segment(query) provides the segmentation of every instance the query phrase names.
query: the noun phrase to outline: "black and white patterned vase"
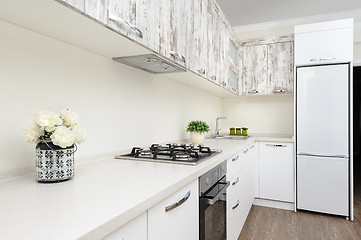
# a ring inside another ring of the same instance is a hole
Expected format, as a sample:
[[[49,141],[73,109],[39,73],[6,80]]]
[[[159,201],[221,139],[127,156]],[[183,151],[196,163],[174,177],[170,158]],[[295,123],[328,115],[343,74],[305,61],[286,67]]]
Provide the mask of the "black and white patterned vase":
[[[50,140],[46,142],[41,142],[36,145],[36,171],[37,181],[46,183],[55,182],[59,182],[67,180],[74,176],[74,154],[76,150],[75,144],[71,146],[66,148],[62,148],[59,146],[54,145]]]

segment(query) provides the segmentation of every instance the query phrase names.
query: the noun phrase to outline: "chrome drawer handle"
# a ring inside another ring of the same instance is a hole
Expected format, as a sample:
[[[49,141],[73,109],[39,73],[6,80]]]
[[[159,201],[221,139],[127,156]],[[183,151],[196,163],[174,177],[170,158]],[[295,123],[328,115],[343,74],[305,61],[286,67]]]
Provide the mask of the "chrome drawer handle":
[[[203,76],[206,72],[206,70],[202,68],[198,70],[198,73],[202,74]]]
[[[140,38],[143,38],[143,34],[141,30],[135,26],[131,24],[127,21],[123,19],[112,14],[109,14],[109,19],[132,30],[138,35],[139,35]]]
[[[250,149],[251,147],[251,149],[255,147],[254,143],[253,145],[251,145]]]
[[[209,78],[213,81],[216,81],[217,78],[216,75],[213,75]]]
[[[175,203],[165,207],[165,212],[171,211],[172,210],[178,207],[188,200],[190,196],[191,192],[190,189],[185,196],[180,200]]]
[[[184,56],[174,51],[170,51],[170,54],[175,57],[179,59],[184,62],[186,62],[186,60]]]
[[[227,85],[228,84],[224,81],[221,81],[220,84],[221,86],[226,87]]]
[[[279,90],[274,90],[273,93],[285,93],[288,91],[283,89],[277,89]]]
[[[239,181],[239,177],[235,178],[237,179],[232,183],[232,185],[236,185]]]
[[[266,146],[271,147],[285,147],[288,145],[280,144],[266,144]]]
[[[252,90],[254,91],[250,91],[247,93],[252,94],[262,93],[264,91],[258,90]]]
[[[233,210],[237,208],[239,205],[239,200],[237,200],[236,205],[232,207]]]
[[[318,58],[310,59],[310,61],[322,61],[333,60],[336,58],[334,57],[328,57],[324,58]]]
[[[248,152],[250,150],[248,149],[247,149],[243,151],[244,154]]]
[[[239,155],[238,155],[234,158],[232,158],[232,160],[233,162],[239,159]]]

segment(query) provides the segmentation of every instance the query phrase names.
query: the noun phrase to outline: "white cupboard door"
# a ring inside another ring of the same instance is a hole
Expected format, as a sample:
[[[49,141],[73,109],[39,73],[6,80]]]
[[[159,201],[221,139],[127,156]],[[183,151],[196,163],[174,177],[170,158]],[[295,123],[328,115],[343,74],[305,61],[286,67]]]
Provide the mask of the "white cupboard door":
[[[264,142],[260,142],[259,145],[259,172],[260,188],[259,190],[260,198],[283,201],[288,202],[294,202],[294,174],[293,147],[293,143]]]
[[[246,95],[257,94],[265,94],[267,89],[267,79],[268,75],[267,64],[267,45],[259,45],[257,46],[248,46],[243,48],[243,64],[242,69],[244,88],[244,92]]]
[[[332,30],[322,31],[303,33],[295,33],[295,62],[296,66],[308,65],[325,64],[330,63],[349,62],[353,60],[353,28],[344,28],[340,29],[336,29]]]
[[[292,94],[293,92],[294,80],[293,82],[294,76],[294,69],[293,58],[294,54],[293,49],[293,42],[283,42],[281,43],[276,43],[268,45],[268,73],[267,94],[279,94],[283,93]]]
[[[173,240],[197,240],[199,237],[199,208],[198,183],[198,179],[197,179],[165,200],[148,210],[148,240],[172,239]]]
[[[102,239],[107,240],[147,240],[147,213],[145,212],[128,223],[115,231],[104,238]]]

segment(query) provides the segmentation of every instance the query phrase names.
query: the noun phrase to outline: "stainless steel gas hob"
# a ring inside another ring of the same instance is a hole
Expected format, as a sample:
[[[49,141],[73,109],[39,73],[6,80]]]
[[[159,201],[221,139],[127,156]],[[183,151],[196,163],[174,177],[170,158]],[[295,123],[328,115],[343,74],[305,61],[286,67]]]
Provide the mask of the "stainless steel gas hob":
[[[179,164],[191,165],[195,165],[213,155],[221,152],[221,150],[212,149],[206,146],[200,145],[184,144],[171,143],[163,145],[157,144],[153,144],[147,149],[142,148],[138,147],[133,147],[129,154],[118,155],[114,157],[117,159],[121,159],[134,160],[144,161],[161,162]]]

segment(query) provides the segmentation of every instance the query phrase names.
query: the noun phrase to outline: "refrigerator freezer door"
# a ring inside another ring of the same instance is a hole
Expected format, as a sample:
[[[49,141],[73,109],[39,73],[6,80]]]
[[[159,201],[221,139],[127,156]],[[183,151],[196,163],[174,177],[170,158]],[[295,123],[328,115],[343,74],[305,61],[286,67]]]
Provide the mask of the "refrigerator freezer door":
[[[348,189],[348,182],[349,178],[348,173],[348,159],[342,158],[311,157],[307,156],[297,156],[297,208],[301,209],[333,214],[347,216],[349,215],[348,207],[349,203],[348,198],[349,194]]]
[[[337,65],[328,65],[297,68],[297,153],[303,153],[319,155],[336,156],[348,156],[349,132],[349,64],[339,64]]]

